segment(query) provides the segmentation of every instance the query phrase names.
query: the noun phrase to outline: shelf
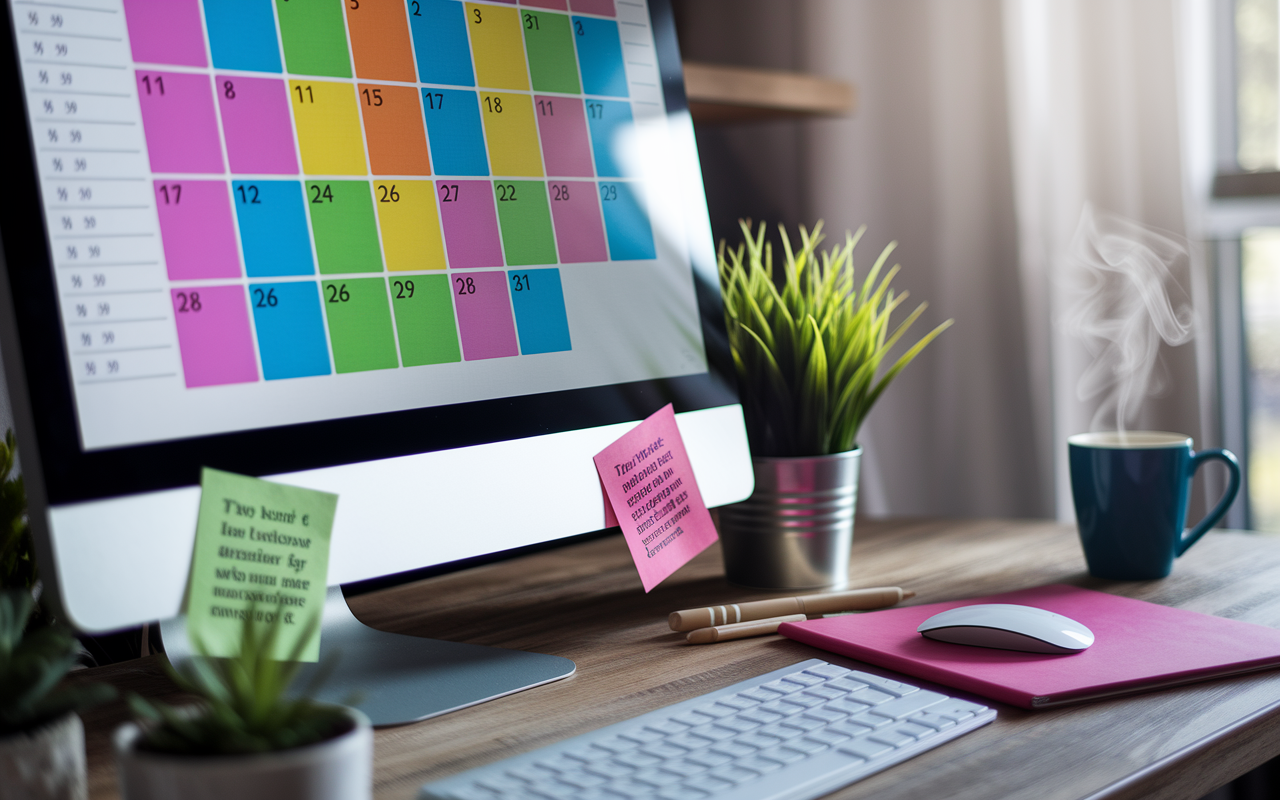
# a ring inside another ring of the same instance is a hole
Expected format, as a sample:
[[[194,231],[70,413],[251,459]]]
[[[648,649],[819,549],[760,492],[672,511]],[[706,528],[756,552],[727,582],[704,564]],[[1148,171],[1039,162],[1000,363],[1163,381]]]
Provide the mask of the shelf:
[[[684,66],[685,85],[692,117],[695,123],[710,124],[821,116],[843,116],[853,112],[856,105],[856,94],[854,85],[842,81],[798,73],[719,65],[685,61]]]

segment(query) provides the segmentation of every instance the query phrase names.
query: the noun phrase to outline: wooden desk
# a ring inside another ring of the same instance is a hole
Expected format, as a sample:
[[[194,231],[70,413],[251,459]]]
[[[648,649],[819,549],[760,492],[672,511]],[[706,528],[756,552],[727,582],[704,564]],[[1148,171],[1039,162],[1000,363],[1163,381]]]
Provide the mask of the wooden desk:
[[[571,678],[428,721],[376,733],[375,774],[377,798],[409,800],[423,782],[538,747],[815,656],[895,677],[900,676],[776,637],[689,647],[665,625],[669,610],[761,595],[732,588],[724,581],[717,548],[712,548],[646,597],[619,536],[357,597],[352,608],[363,621],[387,630],[558,654],[575,660],[579,670]],[[1280,675],[1276,671],[1038,713],[997,704],[996,723],[831,795],[840,798],[1182,798],[1194,800],[1280,753]],[[903,585],[919,592],[913,604],[968,597],[1060,581],[1280,628],[1280,538],[1233,532],[1213,532],[1178,562],[1170,579],[1122,584],[1088,578],[1074,529],[1046,522],[992,521],[897,521],[859,524],[853,549],[852,576],[858,585]],[[115,775],[107,736],[124,712],[118,703],[88,716],[90,784],[93,798],[116,797]],[[155,693],[167,691],[151,659],[91,671],[123,687]]]

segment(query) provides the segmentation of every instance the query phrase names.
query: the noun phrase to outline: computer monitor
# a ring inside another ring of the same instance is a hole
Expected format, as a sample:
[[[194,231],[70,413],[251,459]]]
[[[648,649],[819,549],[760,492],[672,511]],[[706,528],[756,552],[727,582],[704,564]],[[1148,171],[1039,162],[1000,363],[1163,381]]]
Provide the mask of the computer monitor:
[[[179,616],[191,556],[201,467],[208,466],[339,493],[329,570],[331,587],[498,557],[604,528],[604,502],[591,457],[636,421],[672,402],[703,494],[711,506],[744,499],[753,479],[722,319],[714,252],[668,0],[81,0],[75,4],[9,0],[0,37],[0,102],[12,121],[0,291],[0,333],[45,588],[63,619],[88,632]]]

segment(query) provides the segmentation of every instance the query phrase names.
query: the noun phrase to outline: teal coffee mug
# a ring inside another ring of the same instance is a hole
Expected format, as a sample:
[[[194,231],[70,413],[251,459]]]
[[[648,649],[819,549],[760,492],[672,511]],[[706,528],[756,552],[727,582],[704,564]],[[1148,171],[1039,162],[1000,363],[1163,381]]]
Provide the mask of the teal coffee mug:
[[[1193,452],[1191,438],[1183,434],[1145,431],[1081,433],[1068,438],[1070,473],[1079,532],[1090,574],[1097,577],[1120,580],[1142,580],[1162,578],[1170,574],[1174,559],[1182,555],[1224,515],[1240,489],[1241,469],[1233,453],[1220,449]],[[1191,480],[1198,467],[1210,459],[1224,462],[1230,473],[1230,485],[1216,507],[1190,531],[1184,529]]]

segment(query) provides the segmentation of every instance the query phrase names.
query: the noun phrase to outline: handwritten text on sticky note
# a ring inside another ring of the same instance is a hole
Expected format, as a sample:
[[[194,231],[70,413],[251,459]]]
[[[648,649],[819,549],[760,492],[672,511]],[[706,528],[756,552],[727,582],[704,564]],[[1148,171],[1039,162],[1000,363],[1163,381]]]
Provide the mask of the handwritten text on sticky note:
[[[253,611],[255,622],[279,625],[274,654],[276,658],[287,658],[304,634],[311,633],[299,660],[318,661],[320,629],[310,621],[322,614],[326,591],[330,537],[338,495],[299,488],[206,468],[202,473],[202,491],[187,605],[187,627],[192,640],[201,644],[210,656],[229,657],[238,654],[243,621]]]
[[[595,456],[595,463],[610,505],[621,527],[646,593],[717,539],[717,534],[701,495],[676,422],[673,407],[669,404],[645,420]]]

